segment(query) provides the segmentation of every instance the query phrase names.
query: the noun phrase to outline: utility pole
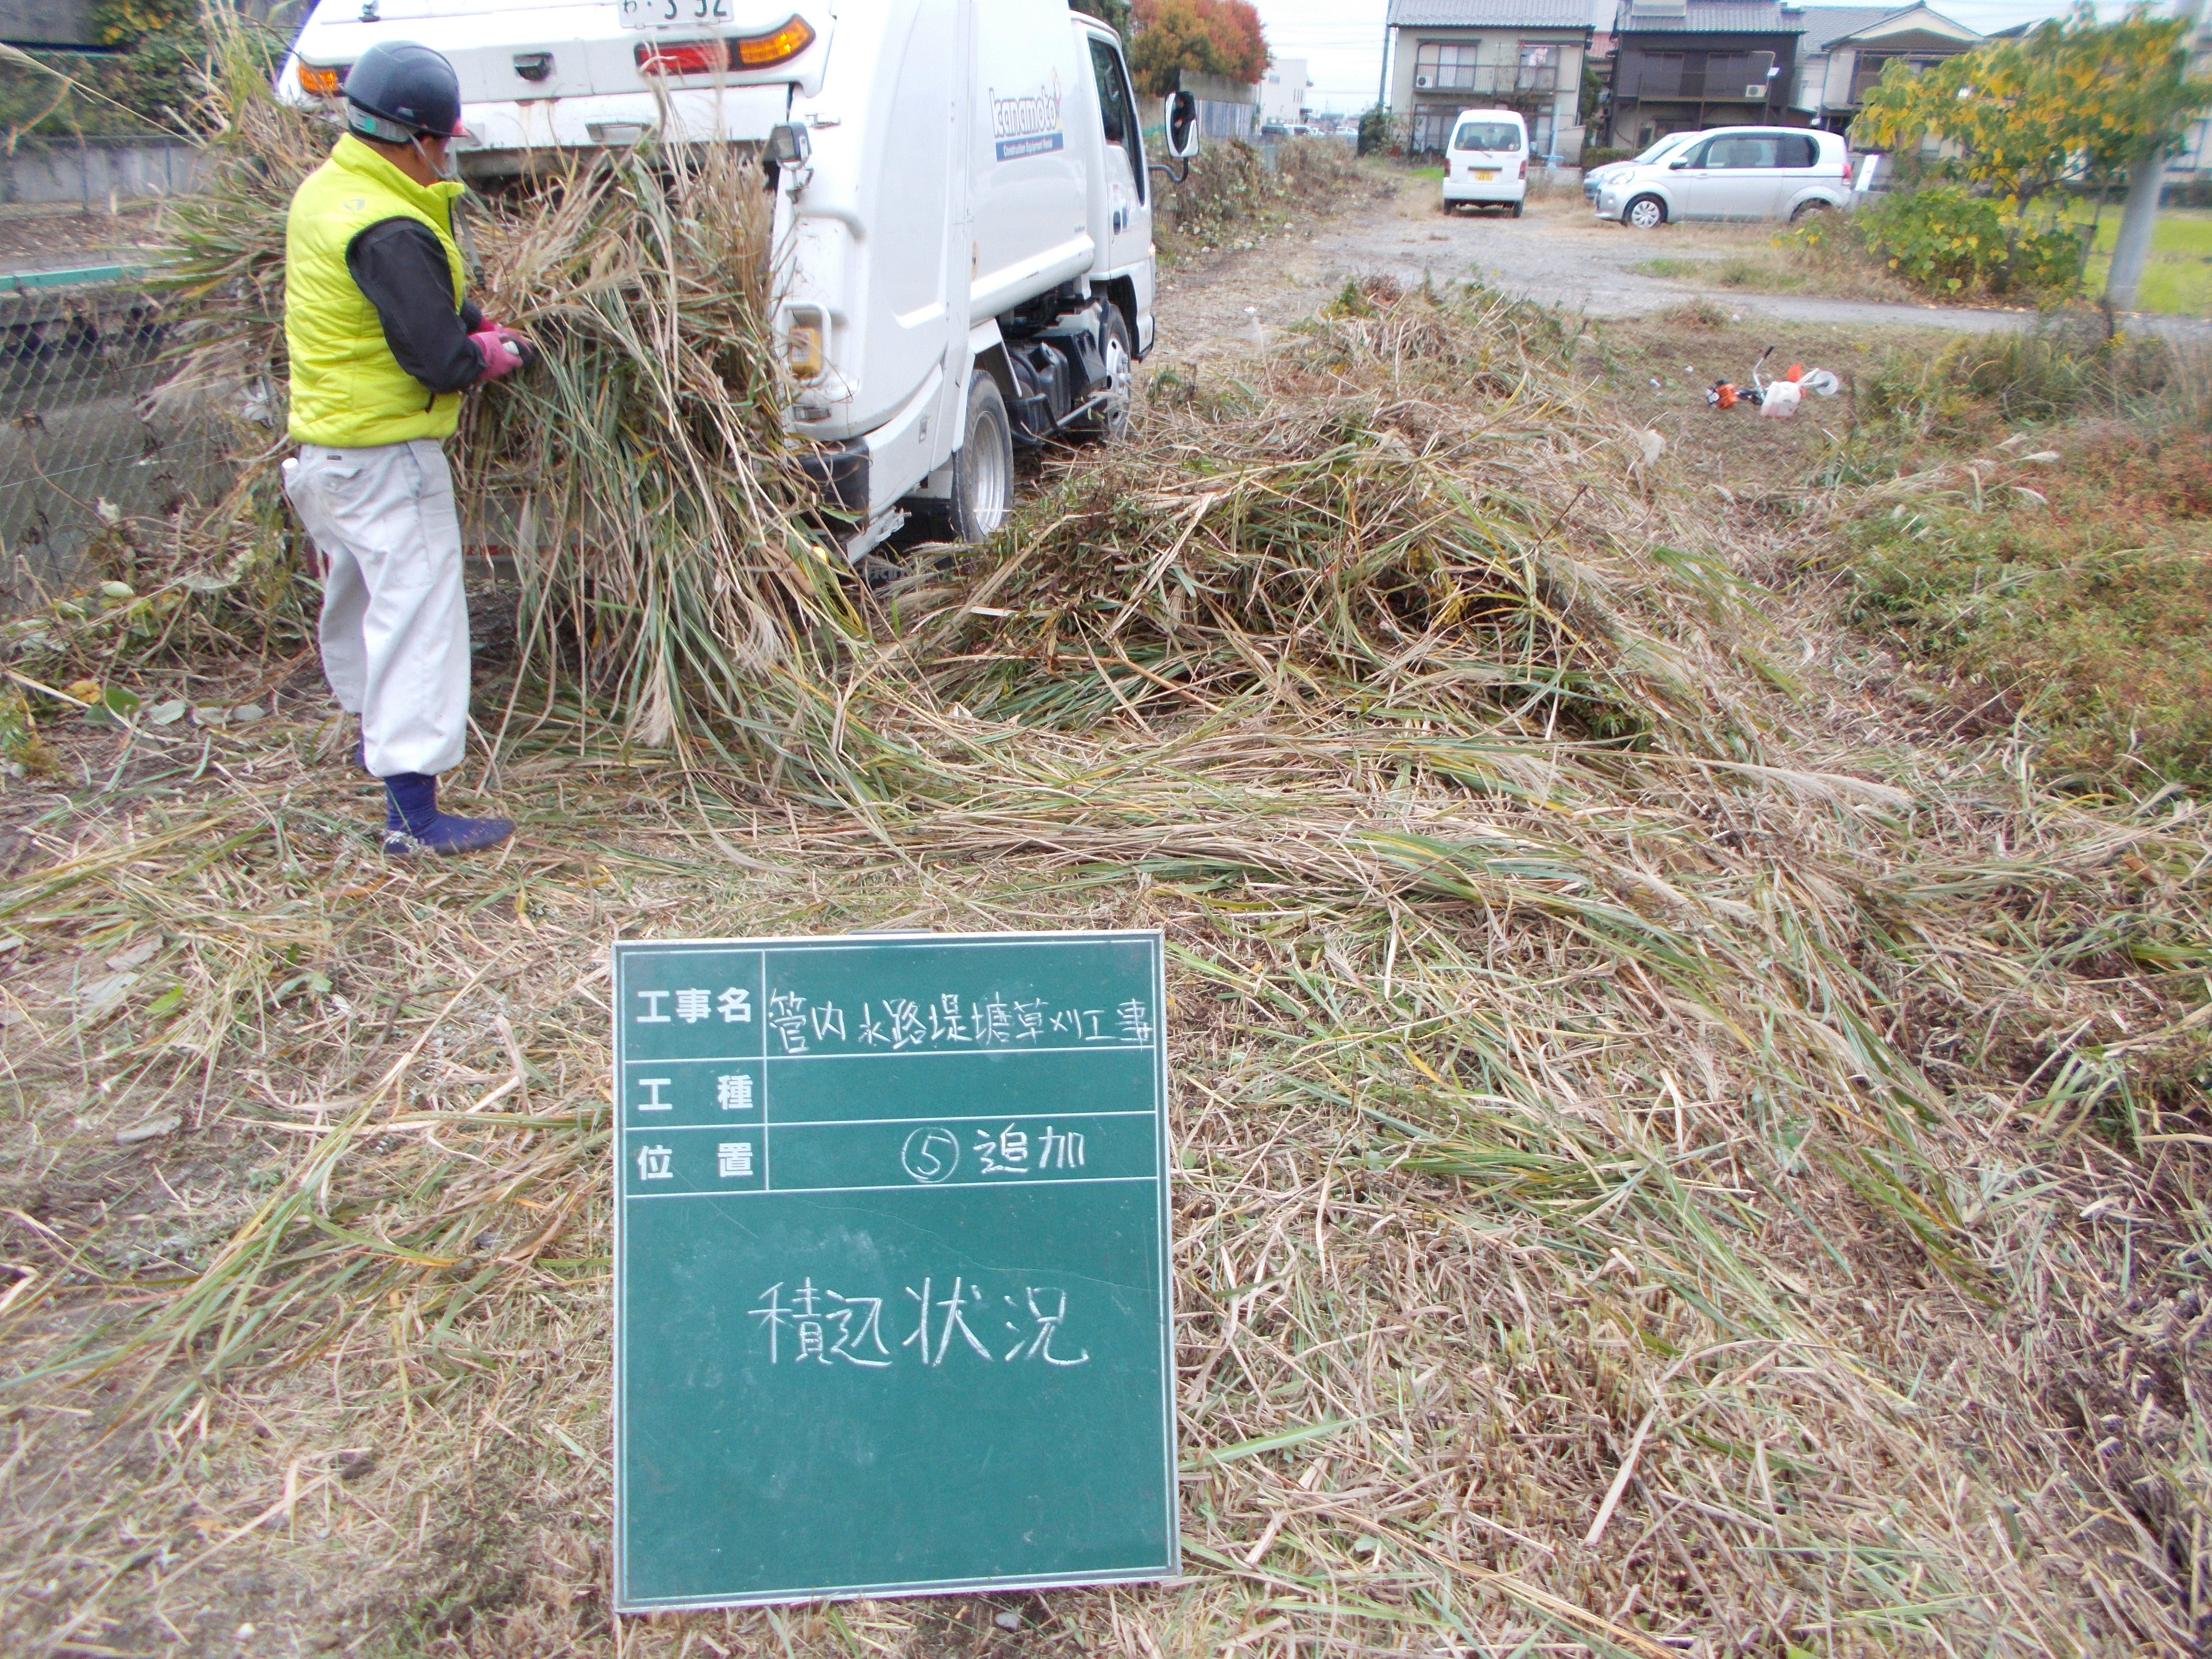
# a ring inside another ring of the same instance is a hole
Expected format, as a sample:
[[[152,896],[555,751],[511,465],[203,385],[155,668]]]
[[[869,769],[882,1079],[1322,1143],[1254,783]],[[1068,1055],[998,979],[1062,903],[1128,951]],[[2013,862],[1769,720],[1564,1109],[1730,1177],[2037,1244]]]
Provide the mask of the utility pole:
[[[2130,188],[2117,235],[2105,296],[2108,307],[2114,313],[2135,308],[2137,286],[2151,246],[2164,179],[2167,135],[2160,134],[2144,145],[2131,167]],[[2181,41],[2185,75],[2193,50],[2204,0],[2176,0],[2175,15],[2185,25]]]

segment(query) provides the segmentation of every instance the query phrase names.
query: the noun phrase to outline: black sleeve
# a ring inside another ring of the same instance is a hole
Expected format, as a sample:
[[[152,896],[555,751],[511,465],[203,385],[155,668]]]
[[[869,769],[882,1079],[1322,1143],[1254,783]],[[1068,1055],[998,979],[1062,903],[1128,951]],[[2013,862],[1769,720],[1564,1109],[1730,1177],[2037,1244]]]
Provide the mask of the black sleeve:
[[[402,368],[434,393],[456,392],[475,384],[483,374],[483,359],[468,338],[470,305],[456,309],[451,271],[443,249],[430,228],[412,219],[395,217],[374,223],[354,237],[347,250],[348,270],[379,314],[387,343]]]

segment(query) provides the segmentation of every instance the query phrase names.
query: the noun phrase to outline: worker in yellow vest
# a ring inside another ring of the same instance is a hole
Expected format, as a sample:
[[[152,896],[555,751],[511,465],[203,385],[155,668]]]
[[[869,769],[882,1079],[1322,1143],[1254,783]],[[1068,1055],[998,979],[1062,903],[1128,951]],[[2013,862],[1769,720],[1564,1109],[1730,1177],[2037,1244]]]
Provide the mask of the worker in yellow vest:
[[[510,373],[526,356],[522,337],[486,321],[465,293],[465,267],[453,230],[452,204],[465,186],[446,177],[448,143],[461,131],[459,80],[443,56],[419,44],[388,42],[369,47],[346,76],[347,132],[294,195],[287,225],[285,327],[290,362],[289,434],[301,448],[283,467],[286,492],[325,562],[319,641],[326,678],[342,708],[360,716],[359,763],[386,783],[386,852],[400,856],[467,852],[499,844],[514,833],[508,819],[460,817],[438,810],[435,779],[462,758],[470,690],[469,640],[460,532],[451,476],[440,443],[457,428],[461,392]]]

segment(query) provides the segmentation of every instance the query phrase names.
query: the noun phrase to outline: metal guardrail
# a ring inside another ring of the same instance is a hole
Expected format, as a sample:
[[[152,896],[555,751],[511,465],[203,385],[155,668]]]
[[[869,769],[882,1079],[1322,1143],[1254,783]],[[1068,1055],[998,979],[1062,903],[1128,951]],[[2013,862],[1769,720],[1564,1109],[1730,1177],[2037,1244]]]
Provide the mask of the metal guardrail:
[[[206,426],[155,415],[143,399],[166,377],[168,328],[159,298],[145,290],[143,268],[112,264],[0,274],[0,608],[15,609],[33,599],[39,586],[67,586],[80,577],[86,546],[116,518],[164,518],[184,498],[220,483],[221,441]]]

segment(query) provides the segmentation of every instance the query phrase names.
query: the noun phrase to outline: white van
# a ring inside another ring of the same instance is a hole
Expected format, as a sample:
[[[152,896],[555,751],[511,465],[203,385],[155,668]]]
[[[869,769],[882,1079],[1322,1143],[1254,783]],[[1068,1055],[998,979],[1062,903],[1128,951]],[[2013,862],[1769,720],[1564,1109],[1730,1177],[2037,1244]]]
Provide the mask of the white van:
[[[1449,213],[1464,205],[1510,207],[1512,216],[1522,216],[1527,191],[1528,137],[1524,117],[1514,111],[1499,108],[1461,111],[1449,142],[1442,190],[1443,210]]]
[[[447,55],[461,79],[465,174],[484,178],[561,166],[579,154],[626,149],[650,133],[664,143],[757,144],[775,194],[773,284],[778,336],[797,384],[786,425],[809,449],[804,465],[853,525],[844,549],[854,562],[921,511],[963,541],[989,535],[1012,510],[1014,448],[1059,434],[1112,437],[1128,418],[1133,362],[1154,343],[1153,183],[1128,72],[1114,30],[1055,0],[370,0],[320,8],[302,29],[279,79],[280,94],[302,105],[337,100],[351,63],[375,40],[414,40]],[[1186,159],[1196,150],[1196,102],[1178,93],[1168,109],[1168,151]]]

